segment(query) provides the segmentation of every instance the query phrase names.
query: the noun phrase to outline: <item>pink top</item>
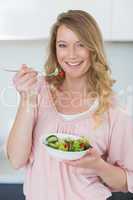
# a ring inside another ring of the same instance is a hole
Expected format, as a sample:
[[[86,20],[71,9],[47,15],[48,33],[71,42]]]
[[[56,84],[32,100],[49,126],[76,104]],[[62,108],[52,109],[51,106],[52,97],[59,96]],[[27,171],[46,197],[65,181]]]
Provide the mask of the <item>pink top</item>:
[[[98,129],[94,130],[93,127],[93,121],[91,115],[93,111],[87,112],[75,119],[69,120],[65,120],[57,111],[55,106],[47,83],[44,82],[40,92],[39,103],[37,111],[35,115],[35,123],[33,135],[33,146],[30,158],[28,163],[26,167],[26,176],[24,184],[24,191],[27,200],[93,200],[91,199],[100,200],[104,200],[108,198],[111,194],[112,189],[104,185],[101,181],[96,175],[94,170],[78,168],[73,167],[68,165],[49,156],[45,149],[39,140],[43,134],[48,134],[54,132],[88,136],[92,142],[92,146],[110,163],[124,168],[127,175],[128,191],[133,192],[133,161],[132,157],[133,153],[133,122],[131,118],[125,113],[115,104],[108,112],[104,114],[104,123]]]

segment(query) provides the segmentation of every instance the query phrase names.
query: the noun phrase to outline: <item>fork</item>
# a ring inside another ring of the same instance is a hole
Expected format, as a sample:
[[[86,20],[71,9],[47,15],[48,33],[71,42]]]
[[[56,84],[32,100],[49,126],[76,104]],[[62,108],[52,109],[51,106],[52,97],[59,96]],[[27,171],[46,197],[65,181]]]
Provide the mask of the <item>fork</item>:
[[[15,73],[20,71],[17,69],[10,69],[7,67],[0,67],[0,70],[8,72],[14,72]],[[59,72],[59,69],[58,68],[54,68],[56,69],[52,72],[46,75],[49,76],[57,76]],[[45,72],[38,70],[36,70],[38,73],[44,76],[46,76]]]

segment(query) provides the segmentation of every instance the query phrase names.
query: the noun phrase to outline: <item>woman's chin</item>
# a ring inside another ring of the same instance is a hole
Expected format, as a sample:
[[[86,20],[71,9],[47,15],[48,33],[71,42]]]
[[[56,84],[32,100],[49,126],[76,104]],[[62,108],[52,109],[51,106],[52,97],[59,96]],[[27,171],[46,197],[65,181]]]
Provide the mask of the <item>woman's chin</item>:
[[[75,72],[77,73],[70,71],[72,72],[66,72],[66,77],[75,78],[80,78],[82,75],[82,73]]]

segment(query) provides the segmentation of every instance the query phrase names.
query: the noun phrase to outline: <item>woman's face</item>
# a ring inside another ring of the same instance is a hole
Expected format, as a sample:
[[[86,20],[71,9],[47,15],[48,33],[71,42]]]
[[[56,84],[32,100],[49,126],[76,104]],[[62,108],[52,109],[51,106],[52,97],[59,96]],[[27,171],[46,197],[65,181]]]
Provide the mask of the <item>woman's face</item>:
[[[85,74],[88,70],[90,66],[90,53],[89,51],[79,39],[76,34],[64,25],[61,25],[58,29],[57,33],[56,44],[56,49],[57,59],[61,67],[62,67],[66,74],[72,77],[79,77]]]

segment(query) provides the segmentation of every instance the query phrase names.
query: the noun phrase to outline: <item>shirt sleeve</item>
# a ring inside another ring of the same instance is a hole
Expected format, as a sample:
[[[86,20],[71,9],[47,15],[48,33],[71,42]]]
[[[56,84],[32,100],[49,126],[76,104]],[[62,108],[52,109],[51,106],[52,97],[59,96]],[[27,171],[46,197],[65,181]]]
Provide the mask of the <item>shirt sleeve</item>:
[[[36,87],[37,87],[38,92],[39,90],[38,101],[36,109],[35,107],[34,117],[34,121],[33,134],[32,145],[30,155],[28,161],[27,165],[28,164],[31,164],[32,166],[33,163],[36,150],[36,146],[37,146],[36,144],[38,140],[37,141],[38,136],[38,132],[36,130],[37,122],[38,124],[39,113],[41,109],[42,104],[43,106],[43,101],[46,101],[46,88],[47,88],[46,84],[47,84],[45,79],[44,77],[40,77]]]
[[[38,101],[36,109],[35,107],[34,120],[34,125],[36,122],[38,117],[38,113],[39,109],[43,94],[44,90],[46,86],[46,82],[43,76],[42,76],[38,78],[38,83],[37,81],[36,89],[38,92]]]
[[[121,167],[125,172],[127,177],[127,181],[128,191],[123,191],[122,189],[122,192],[129,192],[133,193],[133,118],[123,111],[121,110],[120,109],[116,116],[114,117],[110,127],[110,141],[108,153],[108,157],[107,161],[112,164]],[[110,119],[112,117],[113,113],[110,115]]]

